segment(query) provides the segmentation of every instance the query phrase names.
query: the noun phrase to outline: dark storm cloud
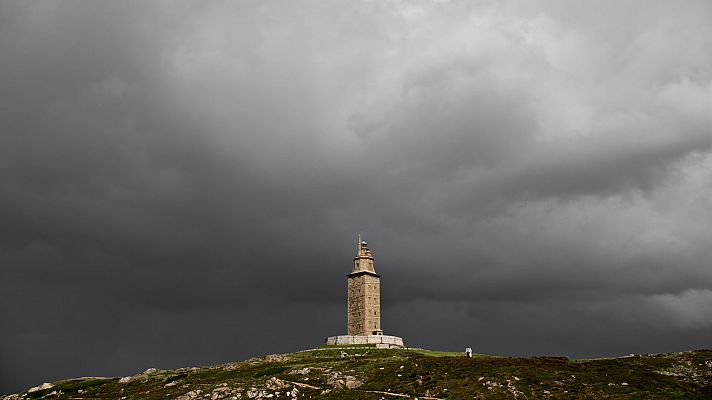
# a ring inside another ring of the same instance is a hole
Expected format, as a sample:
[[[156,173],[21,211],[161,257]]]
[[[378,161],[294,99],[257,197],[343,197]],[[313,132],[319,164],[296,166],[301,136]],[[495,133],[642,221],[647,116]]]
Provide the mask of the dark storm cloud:
[[[456,349],[468,345],[489,353],[596,356],[709,347],[712,299],[711,249],[712,169],[712,84],[708,3],[597,2],[595,7],[548,0],[519,5],[504,2],[218,2],[194,4],[170,2],[1,2],[0,6],[0,288],[3,292],[0,391],[14,391],[49,380],[78,375],[129,374],[150,366],[167,367],[213,363],[318,345],[323,337],[343,331],[344,289],[356,232],[363,231],[371,243],[383,281],[384,328],[415,346]]]

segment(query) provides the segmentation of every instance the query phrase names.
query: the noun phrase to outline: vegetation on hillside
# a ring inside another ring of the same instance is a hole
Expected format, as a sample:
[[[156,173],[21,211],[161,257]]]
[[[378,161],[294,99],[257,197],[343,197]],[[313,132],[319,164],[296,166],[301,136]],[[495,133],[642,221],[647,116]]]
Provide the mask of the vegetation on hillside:
[[[483,356],[465,357],[459,353],[433,352],[423,350],[359,348],[324,348],[203,368],[187,368],[165,371],[151,369],[141,374],[122,378],[81,378],[46,384],[15,395],[4,396],[1,400],[30,399],[169,399],[189,400],[286,399],[388,399],[407,398],[430,399],[654,399],[712,399],[712,350],[591,360],[571,360],[561,357],[518,358]]]

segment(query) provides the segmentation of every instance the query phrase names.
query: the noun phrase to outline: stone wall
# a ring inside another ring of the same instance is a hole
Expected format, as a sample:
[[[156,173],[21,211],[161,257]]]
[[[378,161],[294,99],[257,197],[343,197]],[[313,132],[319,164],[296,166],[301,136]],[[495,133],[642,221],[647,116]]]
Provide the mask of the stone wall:
[[[340,336],[336,336],[328,337],[326,341],[326,345],[345,345],[368,344],[374,344],[378,347],[383,348],[403,348],[404,344],[403,339],[399,337],[387,335],[342,335]]]
[[[350,335],[368,335],[381,333],[380,318],[380,279],[377,275],[368,273],[357,273],[348,276],[348,328],[347,333]]]

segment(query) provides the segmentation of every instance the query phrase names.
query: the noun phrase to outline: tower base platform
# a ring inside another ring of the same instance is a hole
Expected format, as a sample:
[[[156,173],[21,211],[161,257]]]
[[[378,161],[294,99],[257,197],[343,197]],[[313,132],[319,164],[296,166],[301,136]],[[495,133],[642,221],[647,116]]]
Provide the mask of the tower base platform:
[[[340,336],[331,336],[326,339],[326,345],[343,345],[345,346],[352,345],[374,344],[376,348],[401,348],[405,347],[402,338],[396,336],[384,335],[365,335],[361,336],[351,335],[342,335]]]

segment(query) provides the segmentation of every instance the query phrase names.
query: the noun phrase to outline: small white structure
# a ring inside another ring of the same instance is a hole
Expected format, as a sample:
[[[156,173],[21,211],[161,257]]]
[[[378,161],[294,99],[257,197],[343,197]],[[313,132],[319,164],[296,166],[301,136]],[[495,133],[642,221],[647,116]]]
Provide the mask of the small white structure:
[[[468,348],[465,349],[465,353],[467,357],[472,357],[472,349],[468,347]]]

